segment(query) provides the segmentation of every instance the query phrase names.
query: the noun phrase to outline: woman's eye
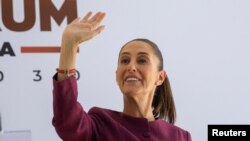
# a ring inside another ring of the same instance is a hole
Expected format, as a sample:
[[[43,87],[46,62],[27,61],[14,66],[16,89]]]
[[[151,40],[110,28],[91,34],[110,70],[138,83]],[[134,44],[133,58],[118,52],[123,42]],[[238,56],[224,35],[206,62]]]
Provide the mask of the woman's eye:
[[[121,62],[123,64],[128,64],[129,63],[129,59],[122,59]]]
[[[147,60],[145,59],[140,59],[139,58],[138,63],[143,64],[147,62]]]

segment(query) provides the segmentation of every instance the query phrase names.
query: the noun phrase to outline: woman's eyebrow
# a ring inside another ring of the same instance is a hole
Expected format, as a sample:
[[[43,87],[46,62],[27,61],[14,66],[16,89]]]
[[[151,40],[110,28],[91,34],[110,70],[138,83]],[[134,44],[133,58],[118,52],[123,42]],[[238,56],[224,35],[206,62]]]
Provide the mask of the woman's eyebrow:
[[[122,52],[121,55],[130,55],[130,53],[128,52]]]
[[[139,52],[138,55],[144,55],[148,56],[149,54],[146,52]]]
[[[148,56],[149,54],[146,52],[139,52],[136,54],[140,55],[144,55]],[[132,53],[126,52],[122,52],[121,55],[130,55]]]

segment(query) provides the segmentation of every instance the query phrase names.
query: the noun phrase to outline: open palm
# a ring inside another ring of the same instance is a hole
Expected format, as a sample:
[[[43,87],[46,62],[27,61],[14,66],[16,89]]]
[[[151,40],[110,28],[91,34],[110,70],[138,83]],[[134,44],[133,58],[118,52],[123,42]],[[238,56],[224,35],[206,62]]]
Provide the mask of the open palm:
[[[105,13],[99,12],[94,15],[91,18],[92,12],[88,12],[83,18],[84,19],[77,18],[68,25],[67,26],[64,31],[63,34],[63,40],[70,44],[74,46],[76,46],[79,44],[92,38],[101,32],[104,28],[104,26],[100,24],[104,17],[105,17]]]

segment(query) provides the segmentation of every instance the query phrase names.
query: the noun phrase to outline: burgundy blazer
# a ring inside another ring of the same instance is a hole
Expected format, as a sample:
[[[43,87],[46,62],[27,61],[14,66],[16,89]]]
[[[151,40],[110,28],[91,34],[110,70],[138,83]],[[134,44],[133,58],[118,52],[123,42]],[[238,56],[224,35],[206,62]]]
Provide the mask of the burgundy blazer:
[[[64,141],[191,141],[191,136],[189,132],[182,129],[161,119],[158,119],[154,121],[149,121],[144,118],[137,118],[126,115],[120,112],[110,110],[96,107],[91,108],[87,114],[81,105],[77,100],[78,93],[77,88],[77,81],[75,77],[70,77],[69,79],[58,82],[55,75],[53,79],[53,106],[54,116],[52,120],[52,123],[61,139]]]

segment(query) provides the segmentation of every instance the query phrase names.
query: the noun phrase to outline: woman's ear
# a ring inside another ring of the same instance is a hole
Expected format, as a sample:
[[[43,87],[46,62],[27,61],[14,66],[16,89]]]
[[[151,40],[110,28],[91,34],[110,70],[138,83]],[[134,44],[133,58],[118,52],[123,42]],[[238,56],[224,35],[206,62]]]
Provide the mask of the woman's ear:
[[[162,84],[164,81],[166,77],[166,72],[167,71],[163,70],[159,72],[159,77],[157,82],[157,86],[163,85]]]

